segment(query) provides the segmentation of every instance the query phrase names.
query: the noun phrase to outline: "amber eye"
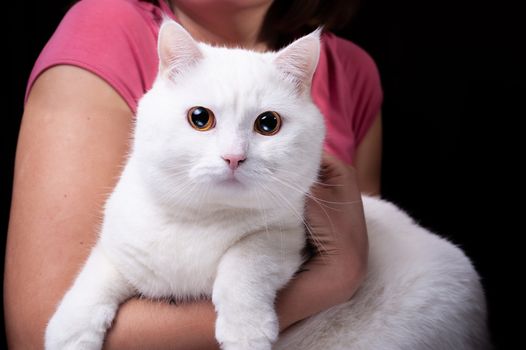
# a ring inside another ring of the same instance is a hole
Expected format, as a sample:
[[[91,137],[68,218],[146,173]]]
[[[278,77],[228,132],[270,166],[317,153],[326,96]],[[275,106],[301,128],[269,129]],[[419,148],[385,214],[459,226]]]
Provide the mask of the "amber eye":
[[[256,119],[254,126],[255,131],[261,134],[266,136],[270,136],[276,134],[280,130],[281,124],[281,119],[280,115],[276,112],[272,111],[267,111],[260,114]]]
[[[187,114],[188,121],[193,128],[199,131],[207,131],[215,126],[215,118],[213,112],[207,108],[199,106],[197,106],[190,109]]]

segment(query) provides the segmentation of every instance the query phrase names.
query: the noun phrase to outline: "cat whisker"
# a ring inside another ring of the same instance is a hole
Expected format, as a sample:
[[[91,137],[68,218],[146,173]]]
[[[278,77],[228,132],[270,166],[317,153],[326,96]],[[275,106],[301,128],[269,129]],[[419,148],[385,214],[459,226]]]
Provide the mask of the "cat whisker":
[[[358,201],[354,201],[346,203],[341,202],[337,202],[325,201],[310,194],[311,193],[306,193],[305,195],[313,200],[320,208],[323,212],[331,226],[331,232],[333,232],[333,234],[337,234],[339,231],[336,230],[333,222],[331,217],[325,208],[328,208],[332,210],[339,211],[343,210],[345,209],[341,209],[333,208],[320,202],[320,201],[325,202],[329,202],[332,204],[350,204],[361,203]],[[303,193],[302,191],[291,184],[288,184],[290,188],[294,189],[299,192]],[[285,185],[287,185],[287,183],[276,178],[272,176],[271,177],[275,180]],[[319,240],[317,243],[320,244]],[[315,237],[312,238],[315,239]]]
[[[181,162],[166,163],[162,164],[162,168],[165,169],[179,169],[190,168],[194,166],[195,165],[190,162],[180,161]]]
[[[262,197],[260,196],[260,192],[258,188],[254,188],[254,191],[259,208],[259,212],[254,216],[258,217],[262,217],[263,218],[263,222],[265,226],[265,231],[268,238],[270,235],[268,225],[268,218],[267,213],[263,206],[261,205],[262,201]],[[280,250],[281,258],[283,261],[283,246],[281,242],[280,246]],[[282,232],[280,227],[280,240],[282,243]],[[252,207],[252,211],[256,211],[256,208]]]
[[[195,167],[193,164],[177,165],[173,164],[175,165],[165,165],[161,167],[163,174],[168,175],[186,174],[190,172],[189,171]]]
[[[266,212],[262,206],[261,203],[262,203],[261,199],[259,195],[259,192],[256,188],[255,192],[254,192],[257,198],[258,205],[260,208],[260,210],[263,214],[263,219],[265,226],[265,230],[267,234],[267,236],[269,236],[268,223]]]
[[[162,198],[165,202],[169,203],[172,208],[180,204],[185,203],[187,199],[194,195],[194,191],[198,185],[194,183],[190,186],[185,186],[181,187],[174,191],[172,190],[167,191],[162,194]]]
[[[198,204],[199,202],[199,207],[197,208],[197,212],[201,212],[202,208],[206,205],[205,200],[208,196],[209,191],[212,185],[210,182],[209,182],[205,188],[204,189],[204,190],[199,191],[199,197],[197,201]]]
[[[325,201],[320,198],[318,198],[308,192],[306,192],[298,188],[292,184],[284,181],[274,176],[270,175],[269,175],[272,179],[291,189],[292,189],[302,195],[312,199],[313,200],[321,206],[325,206],[331,209],[335,209],[320,203]]]
[[[275,175],[276,172],[281,172],[290,174],[296,177],[298,176],[302,178],[307,179],[311,181],[314,185],[315,184],[325,187],[341,187],[345,185],[341,184],[330,184],[328,183],[315,180],[311,180],[310,179],[310,177],[301,174],[296,172],[285,169],[280,169],[268,168],[264,170],[269,170],[270,174],[266,172],[266,175]]]
[[[319,198],[313,195],[312,193],[303,191],[291,183],[285,181],[274,176],[270,175],[270,177],[284,185],[298,192],[303,194],[308,197],[317,202],[321,202],[329,204],[339,205],[343,205],[356,204],[361,202],[359,200],[351,201],[330,201]],[[325,205],[325,207],[334,210],[338,210],[338,209]],[[322,205],[324,204],[320,203],[318,204]]]
[[[175,168],[173,169],[164,169],[165,171],[163,175],[169,178],[178,177],[181,175],[186,175],[189,173],[189,169],[191,169],[191,167],[184,169],[176,169],[179,171],[173,171],[171,170],[176,170]]]
[[[263,185],[260,186],[264,189],[276,200],[275,194],[280,197],[281,201],[276,201],[277,204],[284,204],[290,209],[291,209],[293,214],[303,223],[305,227],[308,232],[310,239],[315,242],[316,247],[321,254],[320,255],[321,259],[325,259],[325,257],[328,252],[324,245],[322,241],[319,240],[312,230],[312,229],[308,223],[304,218],[304,216],[299,214],[289,200],[288,200],[278,192],[274,192],[269,189]]]

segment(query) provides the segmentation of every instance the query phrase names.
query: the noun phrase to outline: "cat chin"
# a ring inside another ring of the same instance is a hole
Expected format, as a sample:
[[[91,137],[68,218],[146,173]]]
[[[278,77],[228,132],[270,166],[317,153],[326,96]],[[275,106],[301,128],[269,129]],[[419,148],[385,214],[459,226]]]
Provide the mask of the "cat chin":
[[[246,187],[245,184],[235,177],[228,177],[228,178],[218,181],[217,186],[221,188],[222,187],[226,189],[227,190],[233,189],[234,190],[238,190],[242,189]]]

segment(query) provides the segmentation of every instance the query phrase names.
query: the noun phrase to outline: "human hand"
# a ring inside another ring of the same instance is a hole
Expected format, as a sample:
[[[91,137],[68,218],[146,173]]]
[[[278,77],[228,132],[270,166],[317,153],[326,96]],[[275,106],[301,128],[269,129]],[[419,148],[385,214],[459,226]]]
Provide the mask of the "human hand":
[[[350,298],[359,285],[365,275],[368,253],[368,242],[360,191],[358,187],[356,172],[353,168],[331,155],[324,153],[318,182],[312,187],[306,203],[306,213],[308,236],[314,250],[314,256],[305,264],[304,269],[314,270],[325,275],[330,275],[342,292]]]

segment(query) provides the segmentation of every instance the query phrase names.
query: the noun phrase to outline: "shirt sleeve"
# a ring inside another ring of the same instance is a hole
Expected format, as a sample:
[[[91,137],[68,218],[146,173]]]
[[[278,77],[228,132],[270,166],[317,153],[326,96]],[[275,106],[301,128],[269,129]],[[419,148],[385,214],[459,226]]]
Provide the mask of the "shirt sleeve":
[[[149,23],[152,12],[141,11],[139,3],[126,0],[82,0],[73,6],[65,15],[55,32],[42,51],[33,68],[26,89],[25,102],[34,82],[42,72],[53,66],[63,64],[78,66],[91,72],[102,78],[113,87],[126,102],[135,114],[137,101],[149,88],[156,74],[157,64],[156,34]]]
[[[353,77],[351,84],[350,90],[353,95],[353,105],[348,107],[353,109],[352,129],[355,136],[355,145],[358,147],[381,111],[383,99],[383,92],[379,72],[376,64],[372,58],[365,50],[354,44],[352,44],[351,52],[349,54],[349,60],[347,69],[352,70],[352,74],[347,75]]]

